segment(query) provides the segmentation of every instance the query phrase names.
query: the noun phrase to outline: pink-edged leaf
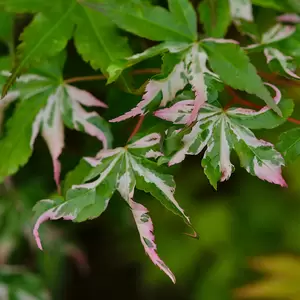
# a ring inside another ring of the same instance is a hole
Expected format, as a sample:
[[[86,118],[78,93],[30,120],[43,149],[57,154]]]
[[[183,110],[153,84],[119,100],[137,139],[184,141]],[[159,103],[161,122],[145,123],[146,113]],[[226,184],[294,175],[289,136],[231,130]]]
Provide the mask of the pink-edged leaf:
[[[274,48],[267,48],[263,51],[266,57],[268,65],[271,61],[276,60],[279,62],[284,72],[291,77],[295,79],[300,80],[300,76],[299,76],[293,72],[289,65],[289,61],[293,59],[292,57],[284,55],[283,53],[278,50]]]
[[[291,36],[295,32],[296,28],[295,26],[287,25],[277,24],[263,34],[261,42],[261,44],[268,44],[276,42],[287,38]]]
[[[275,86],[269,83],[263,83],[273,89],[274,93],[274,101],[280,108],[282,112],[282,117],[275,114],[271,108],[267,106],[262,107],[260,110],[255,110],[247,108],[240,108],[242,107],[235,108],[231,108],[227,110],[227,115],[234,120],[240,124],[250,129],[271,129],[277,127],[285,122],[292,113],[294,109],[294,102],[290,99],[283,99],[280,90]]]
[[[130,111],[119,117],[110,120],[110,122],[120,122],[138,115],[143,115],[147,113],[147,106],[158,97],[161,97],[160,106],[164,106],[175,98],[177,92],[181,90],[186,86],[187,82],[185,76],[182,75],[185,74],[185,67],[183,62],[181,62],[175,66],[173,70],[165,79],[159,80],[150,80],[146,87],[145,92],[143,96],[142,101],[138,103],[138,105]]]
[[[72,100],[81,104],[88,107],[100,107],[107,108],[108,106],[104,103],[95,97],[90,93],[86,91],[70,85],[67,85],[66,87],[69,95]]]
[[[129,145],[129,148],[133,149],[134,148],[145,148],[152,147],[160,143],[161,139],[161,135],[157,133],[153,133],[148,135],[144,137],[143,137],[138,140],[134,142]]]
[[[33,209],[36,212],[35,217],[36,221],[33,230],[33,234],[37,243],[38,247],[42,250],[42,246],[39,234],[40,225],[49,220],[56,220],[61,219],[71,221],[76,221],[76,219],[85,208],[91,206],[95,204],[96,198],[96,193],[94,189],[88,190],[82,189],[68,190],[66,197],[66,201],[45,199],[38,202]]]
[[[169,107],[171,108],[166,108],[159,110],[155,112],[154,113],[155,116],[161,119],[173,122],[175,124],[186,124],[188,121],[190,117],[190,113],[191,113],[194,107],[194,100],[186,100],[175,103],[173,106]]]
[[[62,120],[59,102],[62,93],[62,89],[59,87],[53,94],[49,96],[48,101],[46,105],[39,113],[36,117],[34,122],[32,126],[32,132],[30,144],[32,149],[36,138],[40,130],[45,141],[46,142],[52,158],[54,173],[54,179],[59,191],[60,189],[60,173],[61,167],[60,163],[58,159],[61,153],[64,146],[64,131],[63,120]]]
[[[39,216],[39,217],[36,221],[33,230],[33,234],[37,245],[40,250],[44,250],[43,249],[39,233],[39,232],[40,225],[49,220],[56,220],[62,218],[65,220],[73,220],[77,217],[76,216],[71,214],[62,215],[57,212],[57,207],[55,206],[54,207],[47,210]],[[41,200],[40,203],[43,202],[49,205],[55,205],[55,202],[55,201],[48,199],[44,200]]]
[[[175,276],[167,266],[160,258],[157,253],[157,247],[155,243],[155,238],[153,234],[153,224],[151,219],[148,214],[148,210],[142,205],[131,200],[129,203],[131,207],[135,222],[137,226],[140,236],[141,242],[146,252],[154,264],[158,266],[172,281],[174,284],[176,281]]]
[[[208,61],[208,57],[205,51],[201,48],[199,43],[195,43],[190,49],[186,50],[185,55],[179,63],[174,68],[167,78],[160,80],[150,80],[146,87],[146,91],[141,102],[139,102],[137,106],[123,115],[113,119],[109,122],[119,122],[138,115],[145,115],[148,111],[148,106],[159,97],[161,98],[160,103],[160,107],[164,107],[175,98],[177,93],[185,88],[187,84],[190,84],[195,95],[193,111],[189,118],[185,122],[189,125],[196,120],[199,110],[207,101],[207,87],[205,81],[205,75],[209,75],[218,81],[220,81],[219,76],[208,69],[207,65]],[[212,41],[219,43],[235,43],[237,41],[221,39],[213,39]]]
[[[239,44],[240,44],[239,41],[238,41],[231,39],[214,38],[213,38],[207,38],[200,40],[203,42],[212,42],[224,44],[228,43]]]
[[[205,51],[200,48],[198,44],[197,44],[192,47],[191,51],[187,54],[186,59],[186,65],[188,66],[187,71],[187,75],[189,79],[189,82],[192,86],[192,88],[195,93],[195,97],[194,106],[192,113],[187,121],[187,125],[189,125],[197,119],[198,113],[200,109],[207,101],[207,87],[205,81],[205,73],[210,75],[217,80],[219,80],[219,76],[212,72],[207,68],[208,57]]]
[[[225,111],[212,105],[206,104],[201,110],[197,118],[197,121],[190,131],[181,137],[181,147],[174,153],[169,162],[169,165],[177,164],[184,160],[186,155],[198,155],[206,146],[206,150],[202,162],[206,174],[212,184],[216,189],[218,181],[228,180],[234,168],[230,160],[230,155],[231,149],[234,149],[240,157],[241,164],[249,173],[269,182],[283,186],[287,186],[281,174],[281,167],[285,165],[281,154],[277,152],[272,144],[262,140],[258,140],[254,135],[242,122],[248,123],[252,120],[237,119],[237,115],[251,115],[257,117],[262,116],[261,122],[270,122],[274,125],[274,120],[267,114],[270,108],[266,107],[257,112],[251,110],[235,109]],[[180,121],[193,111],[191,101],[182,101],[177,103],[170,108],[156,112],[157,116],[180,125]],[[276,87],[272,86],[276,91],[274,101],[278,102],[281,98],[281,93]],[[181,133],[179,130],[175,135]],[[185,111],[181,107],[186,107]]]
[[[228,110],[229,115],[234,115],[241,114],[249,116],[258,116],[268,111],[269,111],[273,110],[268,106],[263,106],[259,111],[247,108],[240,108],[232,109]],[[267,83],[265,82],[264,84],[270,87],[274,90],[275,94],[275,95],[273,98],[275,103],[277,104],[281,101],[282,97],[281,91],[274,85],[269,83]]]
[[[288,13],[277,17],[276,20],[279,22],[284,22],[296,24],[300,23],[300,16],[298,14]]]
[[[90,136],[94,136],[95,137],[102,142],[103,146],[104,149],[108,148],[108,142],[107,137],[103,130],[95,125],[91,120],[94,118],[96,118],[100,116],[95,112],[88,112],[84,110],[81,106],[81,105],[76,102],[72,102],[73,112],[73,117],[74,125],[75,129],[80,130],[79,125],[83,126],[85,132],[89,134]]]
[[[61,165],[59,161],[59,157],[64,147],[64,127],[63,122],[60,111],[59,104],[54,100],[51,106],[51,98],[50,96],[49,101],[44,113],[44,121],[42,131],[42,135],[48,146],[52,158],[54,173],[54,179],[59,190],[60,190],[60,177]],[[51,121],[52,124],[48,124]],[[49,120],[50,117],[52,120]]]

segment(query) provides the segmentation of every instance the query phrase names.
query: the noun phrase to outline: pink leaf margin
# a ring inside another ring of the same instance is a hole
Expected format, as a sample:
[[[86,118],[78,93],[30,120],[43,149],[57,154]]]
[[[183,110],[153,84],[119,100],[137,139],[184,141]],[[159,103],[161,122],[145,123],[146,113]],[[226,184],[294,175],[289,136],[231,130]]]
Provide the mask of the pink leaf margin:
[[[65,220],[73,220],[77,217],[76,216],[71,214],[67,215],[61,215],[57,213],[57,207],[55,207],[48,210],[42,214],[41,215],[37,220],[34,226],[33,230],[33,234],[37,245],[40,250],[44,250],[43,249],[41,241],[39,234],[39,229],[41,225],[42,224],[47,221],[50,220],[57,220],[61,218]],[[42,200],[45,201],[51,201],[52,203],[52,200]]]
[[[132,210],[133,216],[135,221],[140,235],[140,239],[143,246],[147,254],[150,258],[152,262],[156,265],[171,279],[174,284],[176,283],[176,278],[172,272],[167,266],[160,258],[157,253],[157,247],[155,243],[155,238],[153,232],[153,224],[151,219],[148,214],[148,210],[142,205],[131,200],[129,204],[130,204]]]

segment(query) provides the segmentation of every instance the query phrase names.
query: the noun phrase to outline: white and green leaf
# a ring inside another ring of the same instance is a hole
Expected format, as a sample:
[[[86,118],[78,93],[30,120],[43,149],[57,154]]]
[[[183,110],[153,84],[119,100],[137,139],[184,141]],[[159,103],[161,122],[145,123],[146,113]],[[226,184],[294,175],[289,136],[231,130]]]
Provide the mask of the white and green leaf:
[[[297,75],[294,71],[295,68],[293,67],[291,61],[292,63],[293,58],[289,56],[287,56],[277,49],[269,47],[264,49],[264,53],[267,60],[268,65],[269,64],[275,61],[275,62],[279,63],[280,68],[282,73],[294,79],[300,80],[300,76]]]
[[[37,206],[39,213],[34,229],[34,234],[38,245],[41,249],[41,244],[38,231],[41,224],[47,220],[55,220],[61,218],[67,220],[71,220],[80,222],[100,215],[106,208],[110,199],[116,190],[121,196],[130,206],[141,237],[141,240],[146,252],[156,266],[157,264],[175,283],[175,277],[169,269],[158,256],[156,252],[156,246],[154,242],[153,227],[151,220],[147,214],[146,208],[141,205],[134,202],[133,200],[135,188],[151,193],[155,197],[168,209],[184,218],[187,224],[191,225],[189,219],[184,212],[175,199],[174,195],[175,189],[175,184],[172,176],[158,172],[152,162],[145,157],[156,158],[162,154],[159,152],[161,137],[158,133],[152,133],[122,148],[106,150],[101,150],[95,158],[85,158],[86,163],[90,165],[90,169],[85,169],[85,173],[82,178],[83,167],[78,168],[71,176],[76,183],[69,190],[66,195],[66,201],[61,202],[45,200],[47,205],[43,205],[43,209],[40,209],[42,202]],[[77,184],[80,176],[83,183]]]
[[[146,115],[153,107],[158,106],[163,107],[173,100],[178,92],[182,90],[189,84],[191,85],[195,96],[195,103],[194,110],[186,124],[191,124],[197,116],[199,110],[207,100],[208,97],[207,92],[207,88],[205,80],[205,75],[209,75],[216,80],[219,81],[219,76],[214,73],[207,68],[208,57],[205,51],[197,43],[190,48],[190,49],[183,53],[180,60],[176,62],[170,73],[165,78],[156,80],[157,79],[151,79],[146,87],[146,91],[141,102],[139,102],[137,106],[130,111],[114,119],[110,120],[110,122],[119,122],[138,115]],[[217,39],[216,42],[220,42]]]
[[[283,186],[287,186],[281,174],[281,168],[285,163],[280,153],[276,151],[272,144],[262,140],[257,139],[249,129],[240,122],[236,122],[233,115],[237,113],[239,115],[252,113],[247,110],[233,109],[226,111],[220,108],[207,104],[201,110],[196,123],[189,133],[185,134],[181,140],[182,144],[181,148],[174,153],[169,161],[169,165],[177,164],[184,160],[186,155],[198,155],[206,146],[206,149],[202,163],[205,172],[211,184],[216,188],[218,181],[223,181],[229,179],[234,168],[230,160],[230,153],[233,148],[238,155],[242,166],[251,174],[263,180]],[[156,115],[163,119],[172,121],[180,124],[182,120],[192,113],[192,102],[188,100],[176,103],[176,108],[167,108],[156,113]]]

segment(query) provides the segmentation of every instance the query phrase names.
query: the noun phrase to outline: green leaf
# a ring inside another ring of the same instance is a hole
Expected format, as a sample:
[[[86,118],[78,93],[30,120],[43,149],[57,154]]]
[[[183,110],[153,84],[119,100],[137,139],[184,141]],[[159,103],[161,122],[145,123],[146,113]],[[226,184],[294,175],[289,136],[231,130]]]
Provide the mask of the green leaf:
[[[200,20],[204,27],[207,36],[217,38],[221,38],[225,36],[227,32],[229,26],[231,22],[230,8],[228,0],[206,0],[201,2],[198,9],[200,16]]]
[[[287,0],[287,1],[289,5],[292,9],[294,11],[298,13],[300,13],[300,4],[298,0]]]
[[[197,16],[195,11],[190,1],[188,0],[168,0],[169,8],[174,17],[181,23],[185,26],[189,28],[190,34],[192,37],[193,35],[194,42],[197,38]]]
[[[78,185],[83,182],[84,182],[85,179],[90,172],[92,167],[91,166],[86,160],[82,159],[81,159],[80,163],[76,166],[76,168],[68,173],[63,183],[63,195],[67,195],[66,194],[69,189],[71,189],[72,185]]]
[[[4,42],[10,46],[11,47],[12,46],[13,38],[13,31],[14,15],[11,13],[3,11],[0,10],[0,40]]]
[[[78,10],[76,21],[77,25],[74,37],[75,41],[75,45],[79,54],[81,54],[84,60],[90,63],[95,70],[101,69],[102,73],[107,74],[107,67],[113,62],[121,58],[128,57],[131,53],[125,38],[121,38],[118,34],[116,26],[106,17],[88,8],[82,7],[78,7],[77,12]]]
[[[240,109],[241,114],[238,113],[239,110],[231,109],[227,110],[229,115],[231,110],[236,111],[231,116],[233,121],[245,126],[250,129],[271,129],[276,127],[286,122],[287,118],[293,113],[294,107],[294,102],[290,99],[282,99],[278,105],[278,106],[282,113],[282,117],[279,116],[271,110],[267,110],[261,113],[259,112],[253,111],[250,113],[251,110],[248,110],[248,114],[243,113],[243,109]]]
[[[64,65],[65,55],[61,54],[47,62],[39,68],[32,69],[32,73],[26,74],[19,77],[16,85],[17,91],[23,100],[34,103],[33,98],[38,100],[43,98],[44,107],[37,106],[38,111],[30,121],[30,135],[26,141],[28,147],[33,146],[37,136],[40,132],[48,146],[52,158],[54,171],[54,178],[58,186],[60,179],[60,165],[59,158],[64,146],[64,124],[68,127],[88,134],[96,138],[103,143],[104,148],[111,147],[112,141],[112,137],[109,124],[94,111],[86,111],[83,106],[92,107],[108,107],[104,103],[99,100],[90,93],[67,84],[62,81],[62,70]],[[12,172],[17,172],[18,164]],[[8,131],[7,140],[12,133]],[[3,98],[2,103],[6,104]],[[18,121],[22,120],[22,115]],[[10,92],[7,97],[11,95]]]
[[[22,166],[26,164],[32,152],[32,148],[30,146],[30,142],[32,134],[32,125],[37,115],[46,103],[49,93],[45,92],[41,95],[34,95],[31,99],[20,102],[16,109],[15,113],[7,123],[7,130],[4,138],[0,142],[0,177],[5,177],[14,174]]]
[[[33,20],[24,31],[21,36],[22,43],[18,46],[17,55],[19,62],[13,70],[11,75],[3,89],[2,94],[5,95],[17,76],[27,68],[36,63],[40,62],[49,57],[57,55],[60,52],[66,47],[67,43],[71,37],[73,32],[73,24],[70,20],[70,17],[76,5],[75,1],[68,5],[61,5],[57,4],[54,9],[50,10],[47,14],[40,13],[36,14]]]
[[[126,58],[122,60],[116,61],[109,66],[107,70],[109,74],[108,84],[115,81],[125,69],[137,64],[145,60],[153,57],[167,52],[176,53],[183,51],[190,46],[188,43],[170,42],[165,42],[156,46],[149,48],[143,52],[134,55]]]
[[[283,154],[287,163],[293,163],[300,155],[300,128],[295,128],[293,129],[288,131],[281,134],[279,138],[279,142],[277,145],[278,150]]]
[[[131,2],[123,4],[115,0],[106,0],[99,3],[95,3],[87,2],[86,5],[103,13],[111,19],[121,28],[132,33],[145,38],[156,41],[177,41],[190,42],[194,41],[194,35],[191,34],[189,28],[183,25],[177,20],[175,16],[165,9],[159,6],[153,6],[139,1]]]
[[[292,5],[296,3],[297,0],[289,0],[285,1],[279,0],[252,0],[252,3],[256,5],[261,6],[266,8],[270,8],[275,9],[281,11],[291,11],[292,9]]]
[[[97,217],[105,210],[113,194],[117,190],[121,196],[127,203],[131,209],[138,228],[143,246],[153,262],[157,265],[175,282],[174,275],[158,256],[156,252],[156,245],[154,244],[153,225],[145,207],[133,201],[135,187],[150,193],[155,197],[167,208],[184,219],[187,224],[191,226],[190,221],[176,201],[174,196],[175,188],[175,184],[172,176],[157,171],[157,165],[148,159],[162,156],[160,149],[161,136],[157,133],[151,133],[130,144],[125,147],[107,150],[102,150],[97,154],[96,158],[84,158],[91,167],[90,171],[86,174],[87,169],[83,163],[73,172],[69,175],[67,185],[70,186],[72,179],[76,181],[83,175],[79,172],[83,171],[84,175],[83,184],[74,185],[68,190],[65,202],[55,205],[55,202],[50,200],[42,200],[42,202],[53,203],[54,206],[41,213],[34,227],[34,234],[38,245],[41,249],[41,244],[38,231],[41,224],[48,219],[53,220],[61,218],[66,220],[81,221]]]
[[[0,6],[4,6],[5,10],[10,11],[8,12],[25,13],[34,13],[47,10],[53,8],[53,1],[49,1],[33,0],[0,0]]]
[[[254,66],[250,63],[249,59],[242,49],[236,44],[225,43],[203,42],[202,44],[208,55],[210,64],[214,72],[218,74],[223,82],[232,87],[239,90],[245,91],[250,94],[253,94],[260,98],[279,115],[282,116],[281,111],[275,103],[270,93],[259,76]]]

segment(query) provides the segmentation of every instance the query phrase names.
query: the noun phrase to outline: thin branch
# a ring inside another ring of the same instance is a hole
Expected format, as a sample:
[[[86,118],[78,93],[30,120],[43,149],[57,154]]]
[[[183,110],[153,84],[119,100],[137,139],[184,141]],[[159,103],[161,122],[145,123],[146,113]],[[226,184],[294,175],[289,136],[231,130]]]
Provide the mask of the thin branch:
[[[226,89],[228,92],[233,98],[226,106],[225,109],[226,110],[232,106],[235,103],[241,104],[252,108],[259,109],[263,108],[263,106],[261,106],[243,99],[239,97],[239,95],[231,88],[227,86],[226,85]],[[287,118],[287,122],[288,121],[295,124],[300,125],[300,120],[299,120],[292,118]]]
[[[258,72],[259,75],[263,78],[273,83],[284,86],[297,87],[297,86],[300,87],[300,83],[299,81],[291,80],[286,79],[278,76],[279,75],[273,74],[271,74],[263,72]]]
[[[70,78],[65,80],[64,82],[67,84],[78,82],[91,81],[105,80],[106,78],[106,76],[102,75],[93,75],[89,76],[82,76]],[[148,69],[141,69],[133,70],[130,74],[134,75],[151,74],[156,74],[160,73],[160,69],[158,68],[152,68]]]
[[[299,120],[292,118],[288,118],[287,120],[292,123],[299,125],[300,125],[300,120]]]
[[[139,119],[129,138],[128,139],[127,143],[129,143],[130,140],[137,134],[141,127],[145,118],[144,114],[143,116],[142,114],[139,118]]]

